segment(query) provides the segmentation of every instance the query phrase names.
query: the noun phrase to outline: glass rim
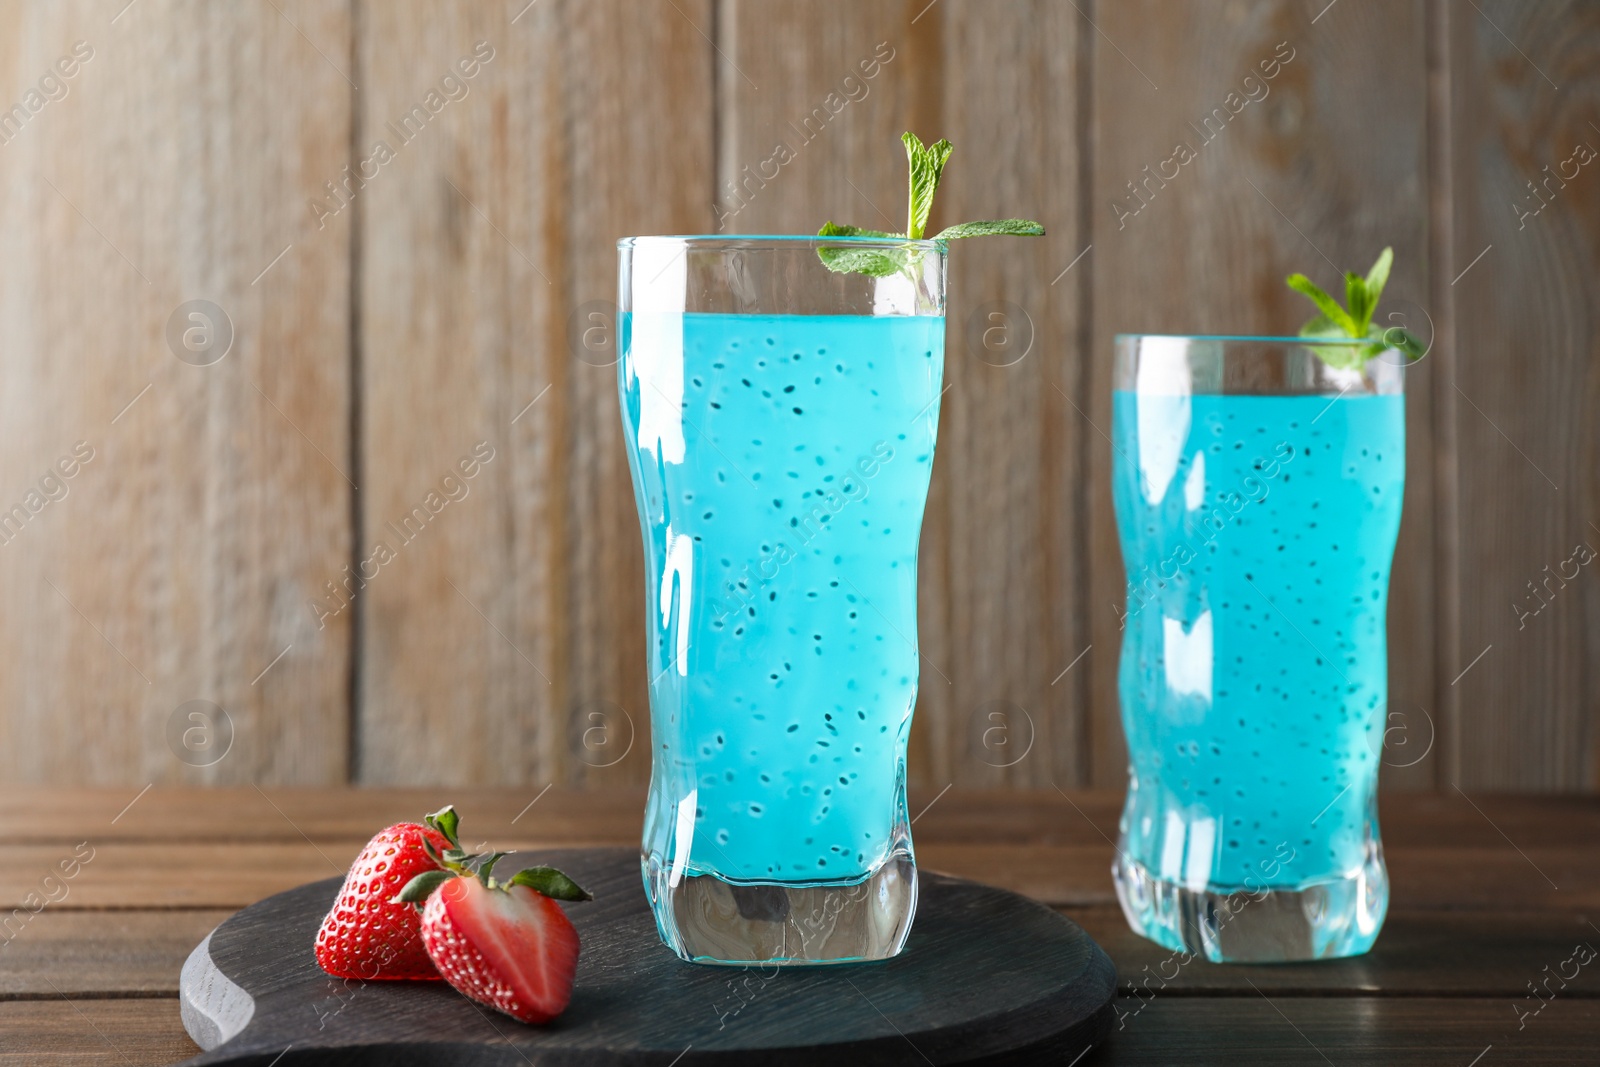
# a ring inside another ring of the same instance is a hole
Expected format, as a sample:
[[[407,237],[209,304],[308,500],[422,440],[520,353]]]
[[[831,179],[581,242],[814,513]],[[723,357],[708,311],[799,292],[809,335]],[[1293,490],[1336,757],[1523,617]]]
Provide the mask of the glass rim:
[[[1215,334],[1118,333],[1113,336],[1115,342],[1151,339],[1211,342],[1225,342],[1315,346],[1319,347],[1344,345],[1357,346],[1371,345],[1378,342],[1371,339],[1348,337],[1311,337],[1280,335]]]
[[[865,247],[901,248],[908,247],[941,254],[948,249],[948,241],[929,239],[912,239],[903,237],[829,236],[795,234],[781,235],[750,234],[746,235],[723,235],[690,234],[686,235],[643,235],[620,238],[616,243],[618,250],[627,250],[642,244],[654,244],[710,247],[746,247],[801,248],[834,247],[841,245]]]

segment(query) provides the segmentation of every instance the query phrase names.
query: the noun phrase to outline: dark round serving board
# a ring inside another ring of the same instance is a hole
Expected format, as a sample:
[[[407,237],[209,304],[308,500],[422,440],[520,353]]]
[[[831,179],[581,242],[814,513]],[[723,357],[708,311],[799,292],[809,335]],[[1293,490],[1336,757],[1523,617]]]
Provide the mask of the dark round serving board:
[[[624,848],[540,852],[536,860],[559,866],[596,894],[596,902],[568,907],[583,943],[575,990],[569,1009],[553,1023],[535,1028],[474,1005],[443,983],[344,982],[325,975],[313,959],[314,934],[341,884],[337,877],[279,894],[234,914],[197,947],[184,967],[180,986],[185,1027],[206,1052],[186,1063],[292,1067],[315,1064],[453,1067],[593,1067],[756,1063],[764,1067],[824,1063],[877,1065],[1071,1063],[1110,1028],[1116,974],[1108,957],[1075,923],[1017,894],[924,871],[918,910],[906,950],[896,959],[871,964],[778,969],[717,967],[683,963],[660,943],[642,890],[638,853]]]

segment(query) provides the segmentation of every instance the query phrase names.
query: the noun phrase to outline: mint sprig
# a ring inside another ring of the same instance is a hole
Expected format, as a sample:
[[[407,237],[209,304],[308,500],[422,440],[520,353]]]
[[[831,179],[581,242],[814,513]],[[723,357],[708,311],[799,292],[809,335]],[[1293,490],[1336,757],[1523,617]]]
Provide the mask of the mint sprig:
[[[1361,369],[1369,359],[1391,349],[1403,352],[1409,362],[1421,359],[1427,350],[1420,340],[1402,327],[1381,327],[1372,322],[1393,263],[1393,249],[1386,246],[1365,277],[1350,271],[1345,273],[1346,307],[1341,304],[1303,274],[1295,273],[1287,277],[1286,284],[1312,301],[1320,312],[1301,327],[1299,336],[1310,339],[1356,339],[1370,342],[1362,345],[1309,345],[1312,351],[1334,369]]]
[[[908,179],[909,204],[906,236],[912,239],[922,239],[931,212],[934,196],[941,179],[944,167],[954,147],[947,139],[941,139],[930,147],[924,146],[913,132],[908,131],[901,136],[908,153],[909,172]]]
[[[947,227],[935,236],[933,240],[948,240],[984,236],[1040,236],[1044,234],[1044,228],[1039,223],[1021,219],[975,221],[957,224]]]
[[[832,271],[839,273],[858,273],[875,277],[886,277],[911,268],[911,248],[862,247],[858,248],[827,248],[818,250],[819,259]],[[850,226],[840,226],[829,221],[819,231],[819,237],[863,237],[896,238],[904,236]]]
[[[949,141],[943,139],[927,147],[909,130],[901,136],[908,155],[908,197],[907,228],[904,233],[895,233],[827,222],[818,231],[819,237],[863,237],[916,240],[924,239],[935,195],[953,147]],[[910,271],[920,259],[920,250],[910,247],[895,248],[836,248],[819,250],[819,257],[830,270],[841,273],[858,273],[879,277]],[[1022,219],[1004,219],[967,222],[950,226],[931,237],[935,242],[981,236],[1042,236],[1046,231],[1040,223]]]

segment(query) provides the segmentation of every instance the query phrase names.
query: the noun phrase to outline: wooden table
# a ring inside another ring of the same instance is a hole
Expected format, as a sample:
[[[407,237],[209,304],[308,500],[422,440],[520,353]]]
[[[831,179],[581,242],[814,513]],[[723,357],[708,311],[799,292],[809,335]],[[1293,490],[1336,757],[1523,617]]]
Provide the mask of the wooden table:
[[[1113,897],[1108,871],[1120,797],[1105,793],[950,791],[912,797],[912,811],[933,802],[914,827],[921,864],[1027,893],[1071,915],[1107,949],[1120,970],[1119,1029],[1082,1066],[1133,1064],[1295,1064],[1594,1064],[1600,1060],[1600,959],[1572,973],[1575,947],[1600,945],[1600,799],[1390,794],[1381,812],[1395,902],[1376,950],[1360,959],[1311,965],[1221,966],[1189,961],[1129,934]],[[195,1053],[180,1024],[176,995],[180,964],[193,945],[232,911],[267,895],[342,871],[371,832],[453,801],[463,813],[463,838],[513,848],[635,843],[643,800],[639,791],[258,789],[28,790],[0,789],[13,843],[0,882],[0,1064],[165,1064]]]

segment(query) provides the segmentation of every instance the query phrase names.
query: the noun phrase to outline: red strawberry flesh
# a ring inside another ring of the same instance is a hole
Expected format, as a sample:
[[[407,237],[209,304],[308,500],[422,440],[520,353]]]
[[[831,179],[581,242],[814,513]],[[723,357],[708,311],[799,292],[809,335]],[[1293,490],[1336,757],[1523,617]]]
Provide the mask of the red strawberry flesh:
[[[445,883],[429,897],[422,916],[422,939],[440,974],[461,993],[527,1023],[543,1023],[562,1013],[570,999],[579,952],[579,936],[558,902],[522,885],[491,889],[474,877],[457,877]]]
[[[403,823],[386,828],[369,842],[351,867],[335,903],[319,929],[316,945],[317,961],[327,973],[339,977],[367,980],[438,980],[440,976],[428,956],[420,935],[420,918],[414,905],[389,903],[416,874],[439,868],[422,847],[425,839],[441,854],[452,846],[441,833],[419,824]]]

